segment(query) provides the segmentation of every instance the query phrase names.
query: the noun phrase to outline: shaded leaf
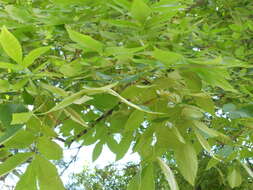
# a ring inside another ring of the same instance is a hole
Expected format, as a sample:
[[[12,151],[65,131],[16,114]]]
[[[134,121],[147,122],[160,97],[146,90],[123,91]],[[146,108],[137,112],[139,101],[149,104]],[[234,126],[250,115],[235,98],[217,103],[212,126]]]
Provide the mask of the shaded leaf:
[[[103,149],[103,142],[101,141],[99,142],[98,142],[93,150],[92,156],[92,160],[93,162],[97,160],[101,153]]]

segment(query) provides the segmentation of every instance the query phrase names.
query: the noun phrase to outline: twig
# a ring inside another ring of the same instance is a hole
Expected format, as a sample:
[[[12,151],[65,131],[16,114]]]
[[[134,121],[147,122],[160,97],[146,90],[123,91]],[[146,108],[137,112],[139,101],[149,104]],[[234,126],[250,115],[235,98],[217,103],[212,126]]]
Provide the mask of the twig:
[[[69,168],[72,163],[76,161],[78,155],[82,147],[82,146],[83,145],[79,146],[77,151],[75,155],[72,159],[63,170],[60,175],[61,177],[65,172],[68,168]]]
[[[105,119],[113,113],[114,109],[114,108],[120,104],[122,103],[120,101],[116,106],[108,111],[106,112],[98,118],[92,123],[90,128],[91,128],[95,127],[97,123],[98,123],[104,119]],[[69,148],[73,142],[81,137],[87,133],[88,131],[89,130],[85,129],[84,130],[80,132],[80,133],[76,135],[77,136],[73,138],[69,143]]]

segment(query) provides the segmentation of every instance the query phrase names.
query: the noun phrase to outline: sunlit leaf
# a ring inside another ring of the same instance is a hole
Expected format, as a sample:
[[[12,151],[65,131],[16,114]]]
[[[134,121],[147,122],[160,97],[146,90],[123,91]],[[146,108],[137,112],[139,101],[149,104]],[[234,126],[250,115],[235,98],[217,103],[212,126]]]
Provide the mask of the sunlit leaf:
[[[22,50],[21,46],[19,42],[13,34],[9,32],[7,28],[4,26],[3,25],[2,30],[0,37],[0,42],[2,46],[5,51],[12,59],[18,63],[22,64]]]
[[[33,154],[34,153],[20,153],[16,154],[12,156],[6,160],[1,164],[0,165],[0,176],[2,176],[10,172],[16,168],[16,167],[20,165],[24,162],[28,160]]]
[[[166,163],[163,163],[165,162],[161,159],[159,158],[157,159],[160,166],[166,178],[167,182],[168,182],[171,189],[172,190],[179,190],[179,188],[174,175],[172,171]]]

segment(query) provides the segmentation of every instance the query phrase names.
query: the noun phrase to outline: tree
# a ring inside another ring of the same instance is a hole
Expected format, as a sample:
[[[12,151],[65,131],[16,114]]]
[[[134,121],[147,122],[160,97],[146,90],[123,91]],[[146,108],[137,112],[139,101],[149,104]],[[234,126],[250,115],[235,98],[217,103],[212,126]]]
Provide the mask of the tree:
[[[88,167],[84,167],[83,171],[79,173],[72,173],[70,181],[66,188],[69,190],[75,190],[84,189],[109,190],[126,190],[129,182],[137,173],[140,168],[140,165],[135,163],[127,163],[123,168],[121,165],[111,164],[108,165],[103,168],[96,168],[92,169]],[[194,189],[223,189],[232,190],[227,183],[223,181],[223,177],[219,174],[226,173],[226,166],[219,164],[219,170],[213,168],[206,171],[206,166],[208,162],[208,158],[204,158],[206,159],[201,159],[199,168],[200,172],[196,179],[196,183],[195,188],[188,184],[184,179],[178,172],[176,166],[171,167],[176,174],[177,181],[179,186],[183,189],[191,190]],[[162,172],[158,166],[155,178],[155,185],[156,189],[163,190],[168,190],[169,187],[165,178]],[[248,183],[245,181],[241,186],[236,189],[240,190],[252,188],[252,183]],[[247,176],[247,172],[243,172],[243,175]]]
[[[155,189],[154,177],[158,166],[163,171],[172,190],[180,189],[173,169],[174,165],[187,182],[195,188],[197,172],[206,173],[198,167],[202,160],[209,158],[208,169],[216,167],[227,183],[233,188],[238,187],[243,183],[252,183],[252,142],[253,138],[252,71],[252,41],[253,23],[251,19],[253,3],[249,0],[236,1],[208,0],[195,1],[189,0],[79,0],[36,0],[18,1],[6,0],[0,1],[2,30],[0,36],[1,51],[0,74],[0,100],[1,156],[0,176],[5,176],[23,164],[29,165],[17,184],[16,190],[30,189],[51,190],[65,189],[52,161],[62,159],[62,149],[55,141],[61,141],[68,149],[74,142],[84,145],[96,144],[93,153],[93,161],[98,158],[105,144],[117,155],[117,160],[121,159],[130,147],[141,156],[141,169],[129,184],[128,189]],[[220,163],[227,167],[225,171],[219,169]],[[167,164],[162,157],[169,157]]]
[[[100,190],[108,189],[113,190],[121,190],[126,189],[129,182],[134,176],[138,172],[139,166],[138,164],[132,163],[127,163],[123,168],[119,168],[119,166],[118,165],[110,164],[108,165],[103,168],[99,168],[95,167],[94,169],[87,167],[84,168],[83,171],[77,174],[72,174],[71,178],[71,182],[67,185],[67,189],[70,190],[76,190],[86,188],[84,189],[91,190],[95,189]]]

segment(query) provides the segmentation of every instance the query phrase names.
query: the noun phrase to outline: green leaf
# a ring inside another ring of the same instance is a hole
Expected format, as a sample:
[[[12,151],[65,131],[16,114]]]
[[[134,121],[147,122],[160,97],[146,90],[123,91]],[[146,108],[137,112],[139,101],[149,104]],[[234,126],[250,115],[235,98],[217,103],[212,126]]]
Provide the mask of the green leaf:
[[[41,82],[40,85],[41,87],[49,91],[54,94],[58,95],[59,96],[65,97],[68,96],[68,93],[64,90],[58,87],[57,87],[44,83]]]
[[[199,129],[195,129],[194,131],[197,138],[200,143],[205,150],[209,153],[211,153],[211,147],[208,142],[205,138],[205,137],[202,136],[198,130]]]
[[[176,181],[176,179],[172,171],[166,163],[163,162],[165,161],[161,160],[163,159],[157,158],[159,164],[162,170],[163,174],[164,174],[166,179],[169,184],[171,190],[179,190],[178,185]]]
[[[130,115],[126,123],[124,129],[125,127],[125,131],[132,131],[138,128],[144,120],[144,112],[138,110],[134,110]]]
[[[176,162],[178,165],[179,169],[181,173],[188,182],[193,186],[194,186],[196,175],[197,175],[198,165],[197,155],[195,150],[192,145],[188,143],[188,144],[181,145],[179,148],[175,149],[175,156]]]
[[[24,68],[22,66],[9,63],[1,62],[0,63],[0,69],[8,69],[16,71],[22,70]]]
[[[134,19],[138,20],[139,22],[144,23],[148,17],[151,13],[152,11],[148,5],[142,0],[134,0],[132,4],[131,11],[131,13]]]
[[[28,110],[23,106],[25,105],[19,104],[15,104],[10,103],[6,104],[0,104],[0,120],[4,126],[5,127],[9,127],[11,124],[13,112],[14,113],[26,112]]]
[[[32,112],[25,112],[23,113],[15,113],[13,114],[13,118],[11,124],[11,125],[22,124],[26,123],[31,117],[32,116]]]
[[[191,106],[183,108],[182,113],[183,116],[188,119],[195,120],[201,119],[203,117],[203,113],[195,107],[189,107]]]
[[[206,167],[206,170],[208,170],[214,167],[215,166],[219,163],[219,162],[220,161],[215,158],[211,158],[208,163]]]
[[[3,25],[2,30],[0,37],[0,42],[4,50],[7,54],[9,56],[18,63],[22,64],[22,50],[21,46],[19,42],[13,34],[9,32],[7,28],[4,26]]]
[[[128,190],[155,190],[154,172],[153,163],[148,163],[147,166],[146,166],[139,171],[132,179],[129,183],[127,189]]]
[[[43,54],[50,50],[52,48],[49,46],[47,47],[43,47],[37,48],[33,50],[26,56],[25,57],[21,65],[26,68],[33,64],[35,60]]]
[[[177,138],[180,142],[185,144],[186,143],[184,138],[181,134],[177,127],[173,126],[171,130],[172,132]]]
[[[7,80],[1,80],[0,78],[0,92],[5,92],[9,91],[11,85],[10,84]]]
[[[54,107],[45,113],[45,114],[48,113],[57,111],[62,109],[72,104],[76,101],[80,99],[84,93],[85,92],[80,91],[80,92],[75,93],[69,96],[64,99]],[[87,101],[89,100],[87,97]]]
[[[249,167],[247,164],[243,163],[241,163],[244,168],[247,172],[252,179],[253,177],[253,172]]]
[[[127,188],[127,190],[140,190],[140,182],[141,178],[140,173],[139,171],[131,180],[128,185]]]
[[[140,190],[155,190],[155,183],[154,172],[154,168],[153,163],[148,163],[148,165],[142,169],[141,174],[141,181]]]
[[[86,0],[70,0],[72,1],[66,0],[52,0],[52,2],[58,5],[65,5],[63,6],[76,5],[81,4],[86,2]]]
[[[28,190],[26,189],[33,190],[37,190],[37,186],[36,182],[37,180],[36,171],[37,173],[36,168],[34,162],[32,162],[27,168],[25,172],[20,178],[20,179],[17,184],[15,188],[15,190]]]
[[[99,142],[98,142],[93,150],[92,156],[92,160],[93,162],[97,160],[101,153],[103,149],[103,142],[101,141]]]
[[[103,47],[104,45],[100,42],[87,35],[85,35],[75,31],[68,28],[67,27],[67,31],[69,35],[70,39],[84,47],[87,48],[91,49],[93,51],[101,53],[103,52]]]
[[[187,71],[182,71],[181,74],[183,77],[185,81],[188,88],[193,92],[200,92],[202,88],[202,81],[201,79],[196,73]]]
[[[59,160],[61,159],[63,155],[63,151],[61,147],[56,143],[52,141],[46,137],[40,137],[38,140],[38,144],[37,146],[40,153],[44,155],[47,159],[52,160]]]
[[[4,144],[6,142],[14,136],[15,136],[15,135],[18,131],[22,129],[22,126],[21,126],[17,125],[19,126],[14,126],[8,129],[0,138],[0,144]]]
[[[242,177],[239,170],[235,168],[233,168],[230,172],[227,177],[228,182],[231,188],[239,187],[241,185],[242,181]]]
[[[205,133],[211,137],[218,137],[219,135],[219,133],[215,130],[206,126],[203,122],[197,121],[193,121],[194,124],[197,128]]]
[[[40,190],[65,190],[64,186],[59,176],[58,175],[56,167],[49,161],[44,158],[40,156],[36,156],[34,161],[37,169],[37,173],[39,184]]]
[[[153,53],[154,58],[160,61],[167,66],[175,65],[182,62],[183,60],[183,56],[179,54],[174,52],[161,50],[156,48],[154,52]]]
[[[130,2],[126,0],[113,0],[113,2],[114,2],[118,5],[126,9],[126,10],[130,10],[131,6]]]
[[[141,111],[152,114],[156,114],[160,115],[165,113],[155,112],[154,112],[148,109],[147,107],[143,106],[137,105],[129,101],[121,96],[116,92],[111,89],[108,89],[104,92],[108,92],[108,93],[117,97],[123,102],[128,105],[140,111]]]
[[[26,148],[33,143],[36,137],[31,132],[23,130],[20,130],[8,140],[4,143],[5,147],[8,148],[17,148],[15,149],[22,148]]]
[[[79,114],[80,113],[77,113],[74,109],[70,108],[65,108],[64,111],[66,115],[72,119],[72,120],[85,127],[88,127],[84,120],[83,119]]]
[[[118,149],[119,145],[118,143],[113,136],[114,135],[108,135],[106,138],[106,143],[109,149],[114,153],[116,153]]]
[[[124,135],[121,140],[117,149],[116,156],[116,161],[122,159],[129,149],[132,142],[133,135],[131,134],[133,133],[128,133]]]
[[[213,115],[215,114],[215,106],[213,101],[211,97],[205,94],[196,94],[191,96],[195,97],[194,98],[197,105],[202,109],[208,112]]]
[[[202,79],[203,80],[210,85],[214,87],[218,86],[219,87],[227,91],[229,91],[237,93],[237,92],[226,79],[229,79],[229,75],[227,71],[224,69],[218,69],[208,68],[210,69],[202,68],[197,68],[196,71],[198,74]]]
[[[197,121],[193,121],[194,126],[198,128],[198,129],[202,131],[211,137],[218,137],[225,142],[229,142],[231,141],[229,137],[220,132],[206,126],[203,122]]]
[[[34,153],[18,153],[10,157],[1,164],[0,165],[0,177],[3,176],[8,173],[15,169],[15,168],[30,158],[33,154]]]

